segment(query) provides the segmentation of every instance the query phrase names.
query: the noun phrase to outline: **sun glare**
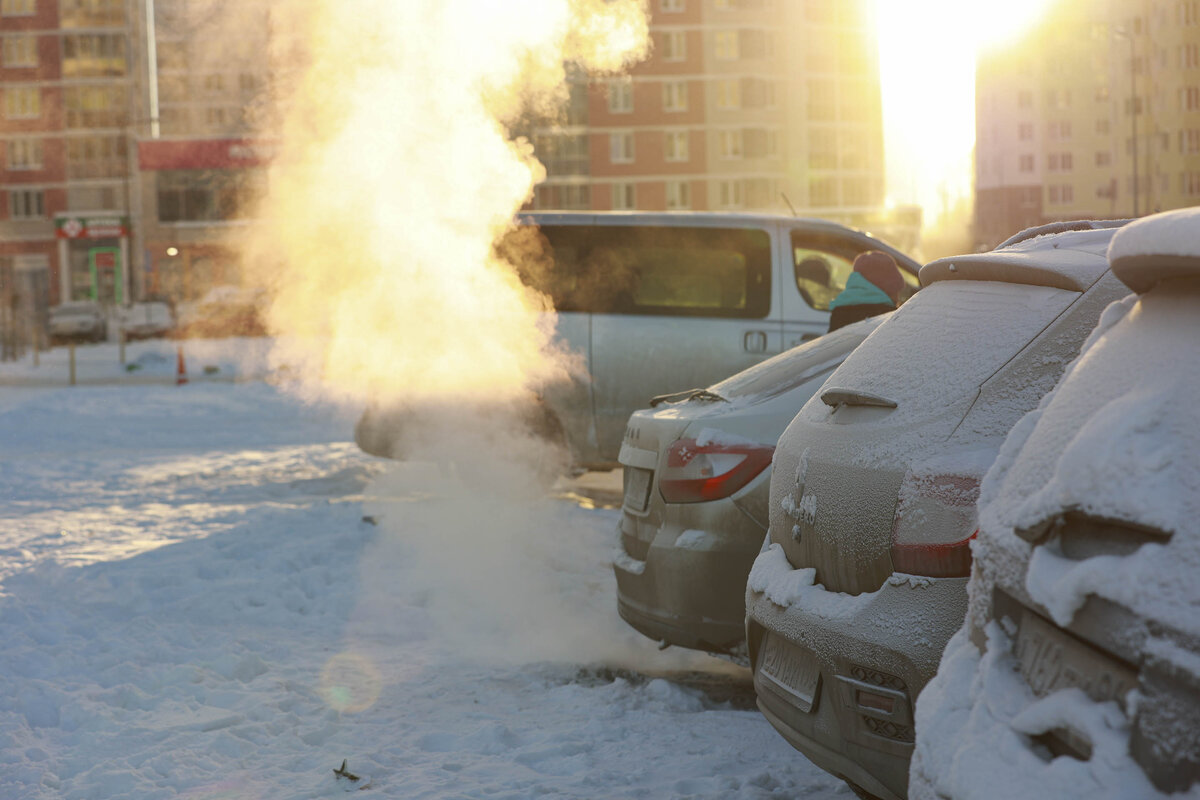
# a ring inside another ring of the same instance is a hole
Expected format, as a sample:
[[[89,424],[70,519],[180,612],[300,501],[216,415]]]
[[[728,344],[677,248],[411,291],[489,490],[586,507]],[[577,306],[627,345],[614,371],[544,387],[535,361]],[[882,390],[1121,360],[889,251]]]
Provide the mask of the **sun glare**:
[[[959,0],[878,0],[877,7],[888,175],[889,202],[923,206],[927,223],[933,223],[970,195],[972,183],[972,153],[975,138],[974,73],[976,55],[985,48],[1000,47],[1030,26],[1046,8],[1050,0],[1013,0],[1000,6],[979,6]]]

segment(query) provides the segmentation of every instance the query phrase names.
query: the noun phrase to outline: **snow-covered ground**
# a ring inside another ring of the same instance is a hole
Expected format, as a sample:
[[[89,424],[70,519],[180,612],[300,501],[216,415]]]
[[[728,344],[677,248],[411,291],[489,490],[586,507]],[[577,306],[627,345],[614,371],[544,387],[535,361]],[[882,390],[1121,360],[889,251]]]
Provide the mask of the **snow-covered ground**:
[[[587,498],[610,498],[619,478],[593,475],[541,500],[478,488],[466,491],[435,465],[402,465],[366,457],[350,441],[352,418],[293,399],[217,346],[188,354],[192,377],[208,362],[242,380],[172,385],[174,342],[131,345],[126,358],[145,362],[131,373],[118,366],[115,345],[78,349],[98,385],[60,386],[50,372],[63,350],[45,354],[36,370],[27,362],[0,367],[0,799],[50,798],[314,798],[352,793],[389,798],[851,797],[849,790],[790,748],[753,708],[748,673],[718,660],[654,647],[617,618],[609,558],[617,512]],[[343,762],[358,782],[334,775]],[[152,372],[163,385],[141,383]]]

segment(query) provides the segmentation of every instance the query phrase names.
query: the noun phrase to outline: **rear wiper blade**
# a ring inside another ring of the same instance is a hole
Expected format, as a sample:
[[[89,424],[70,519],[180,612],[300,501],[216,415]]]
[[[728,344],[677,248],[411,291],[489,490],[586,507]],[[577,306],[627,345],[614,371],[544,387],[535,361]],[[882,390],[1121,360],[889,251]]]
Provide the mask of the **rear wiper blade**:
[[[821,400],[827,405],[835,408],[840,405],[888,408],[897,408],[897,402],[880,396],[855,390],[832,388],[821,393]]]
[[[675,403],[676,402],[683,402],[694,399],[721,402],[729,402],[726,398],[708,389],[690,389],[685,391],[655,396],[649,402],[650,407],[656,407],[665,402]]]

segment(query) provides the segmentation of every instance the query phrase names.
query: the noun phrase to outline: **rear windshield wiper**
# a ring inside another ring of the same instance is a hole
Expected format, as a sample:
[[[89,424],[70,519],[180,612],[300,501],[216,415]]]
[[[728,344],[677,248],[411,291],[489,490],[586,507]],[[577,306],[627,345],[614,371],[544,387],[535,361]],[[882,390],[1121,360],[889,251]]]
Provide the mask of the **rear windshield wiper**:
[[[690,389],[680,392],[661,395],[653,397],[649,402],[650,407],[656,407],[661,404],[667,402],[673,403],[678,402],[682,402],[694,399],[718,402],[728,402],[728,400],[720,395],[708,389]]]
[[[830,388],[821,393],[821,400],[827,405],[835,408],[840,405],[888,408],[897,408],[897,402],[881,396],[855,390],[834,388]]]

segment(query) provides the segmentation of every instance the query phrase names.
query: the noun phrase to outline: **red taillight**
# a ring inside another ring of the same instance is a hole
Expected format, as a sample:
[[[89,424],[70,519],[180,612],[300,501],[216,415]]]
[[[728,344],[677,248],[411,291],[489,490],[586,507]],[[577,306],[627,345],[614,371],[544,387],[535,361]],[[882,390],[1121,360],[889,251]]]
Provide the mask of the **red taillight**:
[[[893,525],[891,555],[893,569],[897,572],[927,577],[966,577],[970,575],[971,561],[970,542],[978,534],[976,510],[979,488],[978,477],[938,474],[915,477],[910,475],[903,484]]]
[[[659,482],[660,493],[665,501],[671,503],[705,502],[729,496],[745,486],[770,464],[774,449],[771,445],[708,442],[701,444],[695,439],[679,439],[668,448],[666,466],[660,471]]]

